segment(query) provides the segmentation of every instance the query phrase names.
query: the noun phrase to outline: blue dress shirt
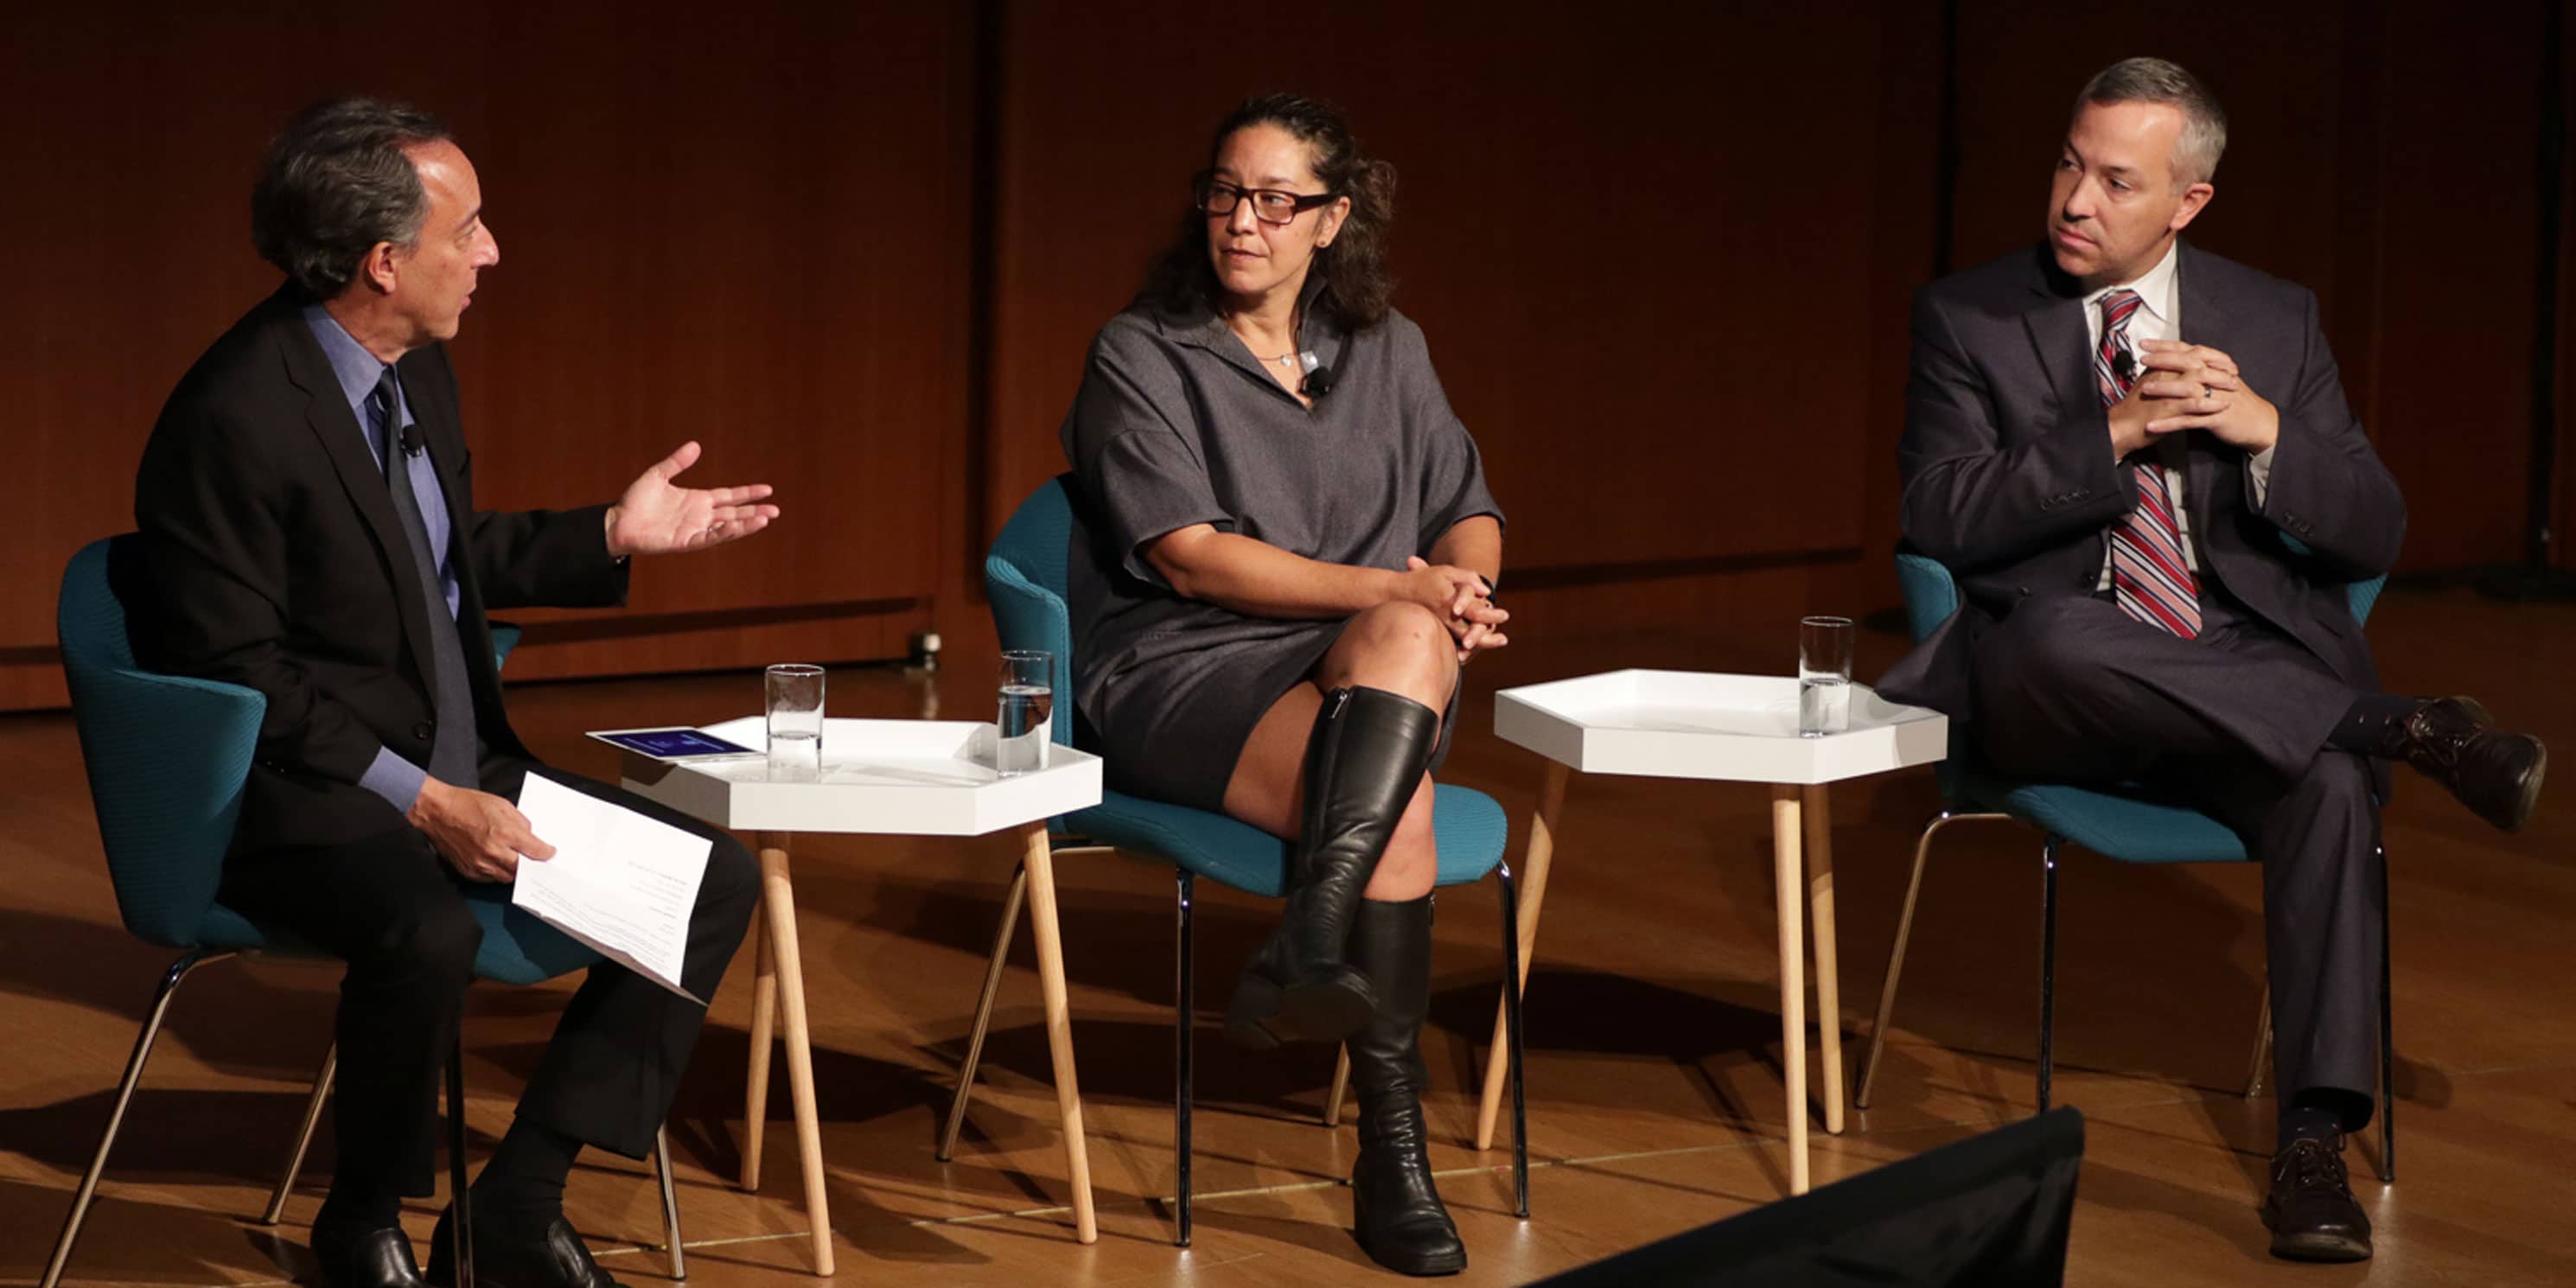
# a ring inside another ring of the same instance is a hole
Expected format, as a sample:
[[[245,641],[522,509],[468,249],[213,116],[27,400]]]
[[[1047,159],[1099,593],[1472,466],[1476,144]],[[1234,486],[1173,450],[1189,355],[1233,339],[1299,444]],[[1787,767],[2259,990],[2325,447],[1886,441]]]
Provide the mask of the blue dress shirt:
[[[302,314],[327,358],[347,400],[372,458],[381,470],[385,445],[373,433],[367,401],[389,366],[358,342],[319,303],[305,307]],[[461,591],[451,558],[452,524],[434,460],[425,452],[405,459],[405,470],[427,532],[451,627],[460,611]],[[407,814],[428,775],[425,769],[382,745],[359,783]],[[394,440],[399,441],[401,429],[417,423],[398,379]]]

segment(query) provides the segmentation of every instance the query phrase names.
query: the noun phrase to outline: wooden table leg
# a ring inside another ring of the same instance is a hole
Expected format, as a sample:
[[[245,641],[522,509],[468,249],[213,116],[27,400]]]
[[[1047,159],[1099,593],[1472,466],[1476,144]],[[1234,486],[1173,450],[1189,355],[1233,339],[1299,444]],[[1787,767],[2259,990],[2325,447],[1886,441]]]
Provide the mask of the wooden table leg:
[[[1827,786],[1820,784],[1803,788],[1806,876],[1812,924],[1818,1023],[1821,1039],[1826,1131],[1839,1135],[1845,1128],[1845,1097],[1830,833],[1831,824]]]
[[[789,866],[787,833],[763,832],[758,836],[769,947],[774,960],[778,994],[782,1004],[784,1036],[807,1208],[813,1227],[811,1234],[816,1276],[832,1276],[835,1264],[813,1080],[807,1008],[801,975],[801,960]]]
[[[1550,759],[1546,764],[1538,806],[1525,847],[1523,866],[1518,874],[1521,885],[1518,923],[1519,981],[1524,987],[1529,973],[1564,794],[1570,772],[1567,765]],[[1480,1150],[1491,1149],[1508,1070],[1508,1050],[1503,1000],[1498,998],[1476,1128],[1475,1147]]]
[[[1803,1194],[1809,1190],[1808,1125],[1806,1074],[1804,951],[1802,928],[1801,791],[1796,785],[1773,786],[1773,817],[1777,916],[1780,957],[1783,1060],[1792,1194]]]
[[[751,927],[756,962],[746,1080],[745,1136],[742,1144],[740,1186],[747,1191],[758,1191],[765,1134],[777,994],[777,967],[764,916],[756,916]]]
[[[1070,1179],[1078,1242],[1092,1244],[1098,1236],[1088,1164],[1072,1037],[1050,845],[1044,821],[1027,826],[1022,833],[1032,929],[1036,940],[1043,1005]]]

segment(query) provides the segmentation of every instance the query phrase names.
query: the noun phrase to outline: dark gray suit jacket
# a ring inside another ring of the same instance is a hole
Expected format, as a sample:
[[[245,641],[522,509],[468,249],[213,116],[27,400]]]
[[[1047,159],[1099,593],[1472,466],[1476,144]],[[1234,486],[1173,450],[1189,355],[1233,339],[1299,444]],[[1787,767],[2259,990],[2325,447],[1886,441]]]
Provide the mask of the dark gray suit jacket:
[[[1902,530],[1908,545],[1949,567],[1962,589],[1962,609],[1880,679],[1883,695],[1974,719],[1970,661],[1977,636],[2028,597],[2093,594],[2104,565],[2108,527],[2134,505],[2134,486],[2111,456],[2107,418],[2091,373],[2087,323],[2078,289],[2058,272],[2044,247],[2033,247],[1930,284],[1915,298],[1907,422],[1900,444]],[[2176,271],[2182,337],[2235,357],[2248,386],[2278,407],[2281,426],[2263,502],[2255,503],[2245,453],[2197,430],[2188,434],[2183,498],[2202,563],[2201,574],[2312,652],[2356,689],[2377,690],[2376,669],[2346,599],[2345,584],[2387,571],[2397,555],[2405,521],[2404,499],[2348,408],[2311,291],[2183,244]]]

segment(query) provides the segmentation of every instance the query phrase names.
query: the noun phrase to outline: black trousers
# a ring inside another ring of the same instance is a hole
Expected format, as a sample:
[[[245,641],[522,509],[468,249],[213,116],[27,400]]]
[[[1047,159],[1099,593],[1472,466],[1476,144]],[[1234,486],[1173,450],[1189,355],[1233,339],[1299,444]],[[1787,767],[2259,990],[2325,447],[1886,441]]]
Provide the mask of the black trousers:
[[[2363,757],[2327,747],[2328,734],[2360,695],[2307,649],[2206,585],[2203,635],[2189,642],[2137,621],[2106,599],[2075,596],[2027,600],[1978,641],[1975,659],[1980,747],[1996,769],[2016,777],[2075,783],[2140,782],[2208,812],[2234,830],[2263,867],[2266,946],[2275,1038],[2275,1080],[2285,1095],[2317,1087],[2351,1091],[2364,1125],[2374,1093],[2384,919],[2378,850],[2380,768]]]
[[[437,1094],[482,933],[461,892],[465,883],[434,851],[424,833],[406,826],[368,840],[339,846],[285,849],[236,858],[227,865],[220,899],[255,920],[282,928],[348,962],[335,1024],[339,1051],[333,1103],[338,1160],[333,1183],[375,1193],[432,1194]],[[639,1159],[650,1152],[704,1021],[705,1009],[616,964],[603,962],[586,972],[521,1099],[518,1113],[580,1141]],[[609,785],[520,761],[486,761],[482,787],[515,801],[528,771],[711,839],[713,845],[692,917],[681,980],[692,994],[711,1001],[758,905],[757,862],[732,835]]]

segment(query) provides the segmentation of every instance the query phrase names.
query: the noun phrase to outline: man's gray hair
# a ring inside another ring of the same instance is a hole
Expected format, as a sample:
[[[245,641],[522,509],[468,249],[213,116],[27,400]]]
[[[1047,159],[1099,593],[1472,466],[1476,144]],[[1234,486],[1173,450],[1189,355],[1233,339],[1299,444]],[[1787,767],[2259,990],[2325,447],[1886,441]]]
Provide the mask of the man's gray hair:
[[[407,106],[358,97],[321,102],[298,114],[272,144],[251,197],[254,248],[314,300],[334,298],[349,286],[367,252],[378,243],[415,246],[428,206],[426,191],[405,148],[452,137],[435,116]]]
[[[2086,104],[2155,103],[2176,107],[2184,116],[2184,126],[2173,149],[2172,166],[2177,187],[2209,181],[2214,175],[2226,145],[2226,117],[2220,105],[2204,85],[2181,66],[2160,58],[2138,57],[2121,60],[2093,76],[2076,102],[2079,113]]]

